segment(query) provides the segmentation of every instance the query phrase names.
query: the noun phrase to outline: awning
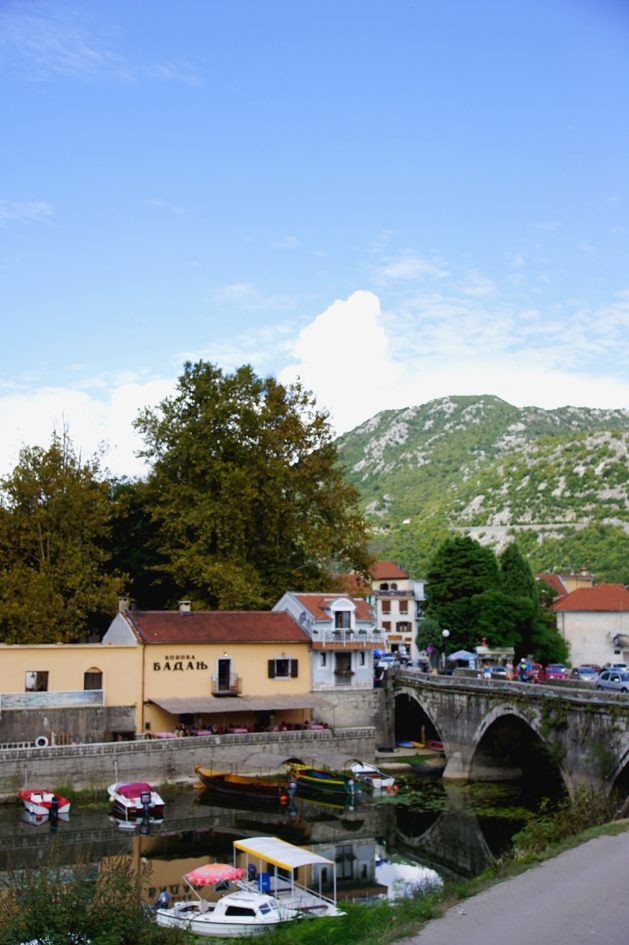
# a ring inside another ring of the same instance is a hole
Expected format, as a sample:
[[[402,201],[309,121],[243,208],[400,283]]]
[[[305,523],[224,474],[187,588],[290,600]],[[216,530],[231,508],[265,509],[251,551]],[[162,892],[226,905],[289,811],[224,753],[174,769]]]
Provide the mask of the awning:
[[[325,864],[334,865],[334,862],[311,851],[291,844],[274,837],[253,837],[238,841],[233,841],[233,846],[241,851],[260,858],[267,862],[291,871],[300,867],[313,864]]]
[[[309,693],[301,695],[291,695],[236,697],[217,697],[211,696],[154,698],[149,701],[172,715],[189,714],[217,714],[256,711],[267,711],[274,712],[294,709],[331,708],[335,705],[319,696]]]

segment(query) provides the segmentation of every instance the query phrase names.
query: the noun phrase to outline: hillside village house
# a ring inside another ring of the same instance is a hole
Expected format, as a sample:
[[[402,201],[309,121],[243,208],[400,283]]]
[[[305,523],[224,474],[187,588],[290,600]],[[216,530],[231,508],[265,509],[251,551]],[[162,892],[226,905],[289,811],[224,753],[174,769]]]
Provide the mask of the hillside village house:
[[[425,581],[410,579],[407,573],[392,561],[376,561],[372,570],[372,594],[370,598],[375,604],[377,625],[386,637],[386,648],[388,652],[406,651],[413,659],[417,658],[418,653],[415,641],[418,622],[421,618],[421,604],[425,599]]]
[[[578,589],[592,587],[594,580],[594,575],[589,573],[584,567],[579,574],[568,574],[550,573],[536,574],[534,575],[537,580],[543,580],[557,592],[558,597],[564,596]]]
[[[609,662],[629,662],[629,593],[622,584],[603,584],[580,587],[556,599],[551,608],[556,612],[559,632],[570,645],[570,661],[576,666],[583,664],[604,665]]]
[[[312,708],[329,703],[310,692],[310,635],[285,612],[193,612],[186,601],[175,611],[143,612],[130,610],[125,601],[100,643],[72,645],[57,644],[36,646],[0,645],[0,690],[4,707],[8,694],[32,693],[32,698],[42,704],[46,702],[78,705],[99,695],[104,706],[134,706],[137,732],[171,733],[180,725],[200,730],[212,725],[227,730],[267,727],[273,724],[301,725],[310,720]]]
[[[373,689],[373,649],[383,646],[383,634],[377,631],[374,612],[368,603],[362,598],[355,598],[348,594],[295,593],[286,592],[272,610],[288,614],[307,632],[311,641],[311,691]]]

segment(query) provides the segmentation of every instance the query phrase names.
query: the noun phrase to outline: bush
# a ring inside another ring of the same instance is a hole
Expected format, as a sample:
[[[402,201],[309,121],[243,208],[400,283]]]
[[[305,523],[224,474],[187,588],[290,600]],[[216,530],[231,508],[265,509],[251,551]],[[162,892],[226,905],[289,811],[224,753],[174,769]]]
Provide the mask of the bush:
[[[547,798],[542,803],[539,813],[533,816],[522,830],[513,837],[513,854],[517,859],[524,860],[531,858],[544,851],[548,846],[557,844],[589,828],[608,823],[614,815],[618,807],[618,799],[616,795],[605,795],[591,787],[580,784],[573,795],[565,799],[553,808]]]

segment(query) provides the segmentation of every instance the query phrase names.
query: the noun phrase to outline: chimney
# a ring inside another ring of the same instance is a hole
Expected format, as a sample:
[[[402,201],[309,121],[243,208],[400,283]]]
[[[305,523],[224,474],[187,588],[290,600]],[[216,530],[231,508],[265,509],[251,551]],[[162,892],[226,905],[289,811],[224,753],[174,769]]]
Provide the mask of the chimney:
[[[119,612],[125,612],[131,609],[131,597],[119,597],[118,602],[118,608]]]
[[[179,603],[179,610],[181,615],[191,612],[191,604],[190,600],[180,600]]]

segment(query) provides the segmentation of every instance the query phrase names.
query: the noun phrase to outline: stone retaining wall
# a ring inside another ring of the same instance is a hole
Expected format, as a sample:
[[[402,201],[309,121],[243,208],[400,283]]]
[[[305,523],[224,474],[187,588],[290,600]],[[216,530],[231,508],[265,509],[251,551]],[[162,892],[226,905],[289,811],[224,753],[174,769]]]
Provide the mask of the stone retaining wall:
[[[269,751],[274,754],[308,754],[308,746],[316,746],[322,750],[356,756],[365,761],[373,761],[375,754],[375,728],[365,726],[335,730],[250,733],[125,742],[117,742],[38,748],[6,749],[0,752],[0,793],[9,794],[28,786],[52,786],[71,782],[75,787],[131,780],[144,780],[155,783],[193,777],[195,764],[211,764],[217,769],[223,757],[228,765],[230,750],[239,749],[243,756],[249,753]]]

